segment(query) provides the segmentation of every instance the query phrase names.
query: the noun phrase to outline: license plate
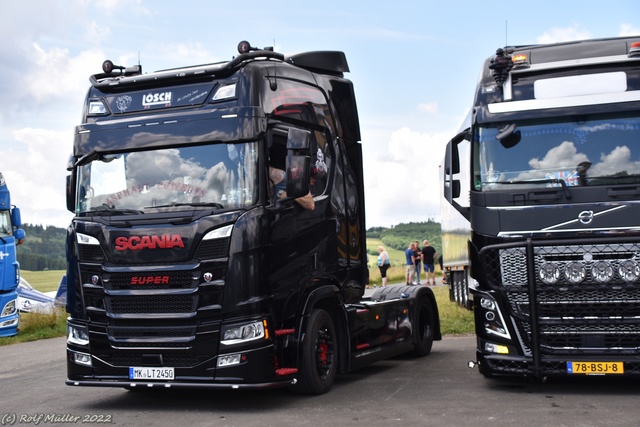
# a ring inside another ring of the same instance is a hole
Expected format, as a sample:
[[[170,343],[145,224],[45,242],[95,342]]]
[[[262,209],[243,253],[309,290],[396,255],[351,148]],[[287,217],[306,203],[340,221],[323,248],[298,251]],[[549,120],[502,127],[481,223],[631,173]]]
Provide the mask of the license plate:
[[[147,367],[129,367],[129,379],[152,380],[173,380],[175,377],[174,368],[170,367],[153,368]]]
[[[622,362],[567,362],[567,369],[568,373],[573,374],[599,375],[616,374],[624,374],[624,366]]]

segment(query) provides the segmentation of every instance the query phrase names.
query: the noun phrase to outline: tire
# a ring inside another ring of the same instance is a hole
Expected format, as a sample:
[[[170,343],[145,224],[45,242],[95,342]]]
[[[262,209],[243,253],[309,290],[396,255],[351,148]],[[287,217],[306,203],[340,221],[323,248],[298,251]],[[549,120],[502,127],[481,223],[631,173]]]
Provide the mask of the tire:
[[[306,328],[302,351],[302,358],[299,371],[300,375],[295,390],[303,394],[319,395],[328,392],[332,387],[337,371],[338,357],[337,337],[333,320],[327,311],[320,309],[314,309],[311,314]]]
[[[414,355],[420,357],[430,354],[432,348],[434,337],[434,322],[433,311],[429,300],[426,296],[422,296],[417,300],[415,322],[414,328],[416,335],[416,343],[413,352]]]

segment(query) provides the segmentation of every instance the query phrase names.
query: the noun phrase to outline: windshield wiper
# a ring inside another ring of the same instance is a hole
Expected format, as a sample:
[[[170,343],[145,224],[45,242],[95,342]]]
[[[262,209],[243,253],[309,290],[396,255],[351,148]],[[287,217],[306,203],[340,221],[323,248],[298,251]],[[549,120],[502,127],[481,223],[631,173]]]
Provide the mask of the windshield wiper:
[[[125,215],[142,214],[145,213],[139,210],[129,209],[121,209],[110,206],[106,204],[94,207],[90,210],[83,212],[85,213],[95,215]]]
[[[215,202],[203,202],[181,203],[177,203],[173,203],[164,205],[150,206],[145,207],[145,209],[152,208],[180,207],[186,206],[197,207],[214,207],[218,209],[224,209],[224,206],[222,204]]]
[[[563,190],[563,193],[566,199],[571,199],[571,194],[569,189],[566,183],[563,179],[555,178],[547,178],[549,179],[531,180],[505,181],[501,181],[490,183],[491,184],[503,184],[507,185],[512,184],[556,184],[560,184]]]

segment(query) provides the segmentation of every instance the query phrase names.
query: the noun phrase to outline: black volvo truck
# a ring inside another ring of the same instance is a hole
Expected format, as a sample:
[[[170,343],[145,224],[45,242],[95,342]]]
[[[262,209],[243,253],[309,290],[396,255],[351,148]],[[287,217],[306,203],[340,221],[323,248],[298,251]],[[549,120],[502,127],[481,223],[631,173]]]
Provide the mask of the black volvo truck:
[[[142,74],[141,66],[122,67],[105,60],[102,73],[93,75],[68,166],[67,205],[74,216],[67,235],[68,386],[164,387],[264,388],[290,386],[303,393],[320,394],[329,390],[337,373],[348,372],[372,362],[408,352],[426,356],[440,336],[438,309],[432,291],[425,287],[390,286],[364,298],[368,277],[365,226],[363,171],[359,124],[353,84],[343,76],[349,70],[344,52],[321,51],[285,56],[269,48],[257,49],[244,42],[238,45],[239,54],[229,61]]]
[[[597,375],[640,376],[640,37],[624,37],[542,45],[501,48],[485,62],[468,122],[448,144],[443,169],[444,206],[458,215],[442,228],[457,242],[467,227],[469,279],[460,281],[468,285],[473,301],[477,339],[477,365],[484,376],[529,376],[543,379],[550,376]]]

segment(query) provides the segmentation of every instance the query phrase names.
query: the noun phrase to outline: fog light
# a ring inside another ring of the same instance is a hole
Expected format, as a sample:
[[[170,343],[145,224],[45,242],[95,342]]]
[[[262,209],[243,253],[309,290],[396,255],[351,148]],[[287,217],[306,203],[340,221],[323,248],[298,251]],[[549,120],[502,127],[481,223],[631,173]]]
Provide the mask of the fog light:
[[[546,284],[554,284],[559,280],[560,276],[560,271],[557,265],[548,262],[541,265],[539,272],[539,276],[542,282]]]
[[[8,320],[1,323],[0,322],[0,327],[4,328],[5,327],[11,327],[17,325],[19,321],[19,318],[15,318],[15,319]]]
[[[592,265],[591,269],[591,273],[594,279],[600,283],[604,283],[609,281],[613,278],[614,272],[613,268],[608,262],[604,261],[598,261]]]
[[[640,265],[635,261],[631,260],[627,260],[620,263],[619,267],[618,272],[621,278],[625,281],[629,282],[633,282],[637,280],[640,276]]]
[[[71,352],[70,356],[72,361],[78,364],[86,366],[92,366],[91,355],[84,353],[77,352],[71,351]]]
[[[583,263],[575,262],[569,262],[565,267],[565,277],[571,282],[575,284],[582,282],[586,276],[586,269]]]
[[[489,353],[504,354],[509,354],[509,350],[507,346],[490,343],[485,343],[485,351]]]
[[[240,364],[242,360],[241,354],[230,354],[228,355],[222,355],[218,357],[217,366],[218,367],[222,367]]]

